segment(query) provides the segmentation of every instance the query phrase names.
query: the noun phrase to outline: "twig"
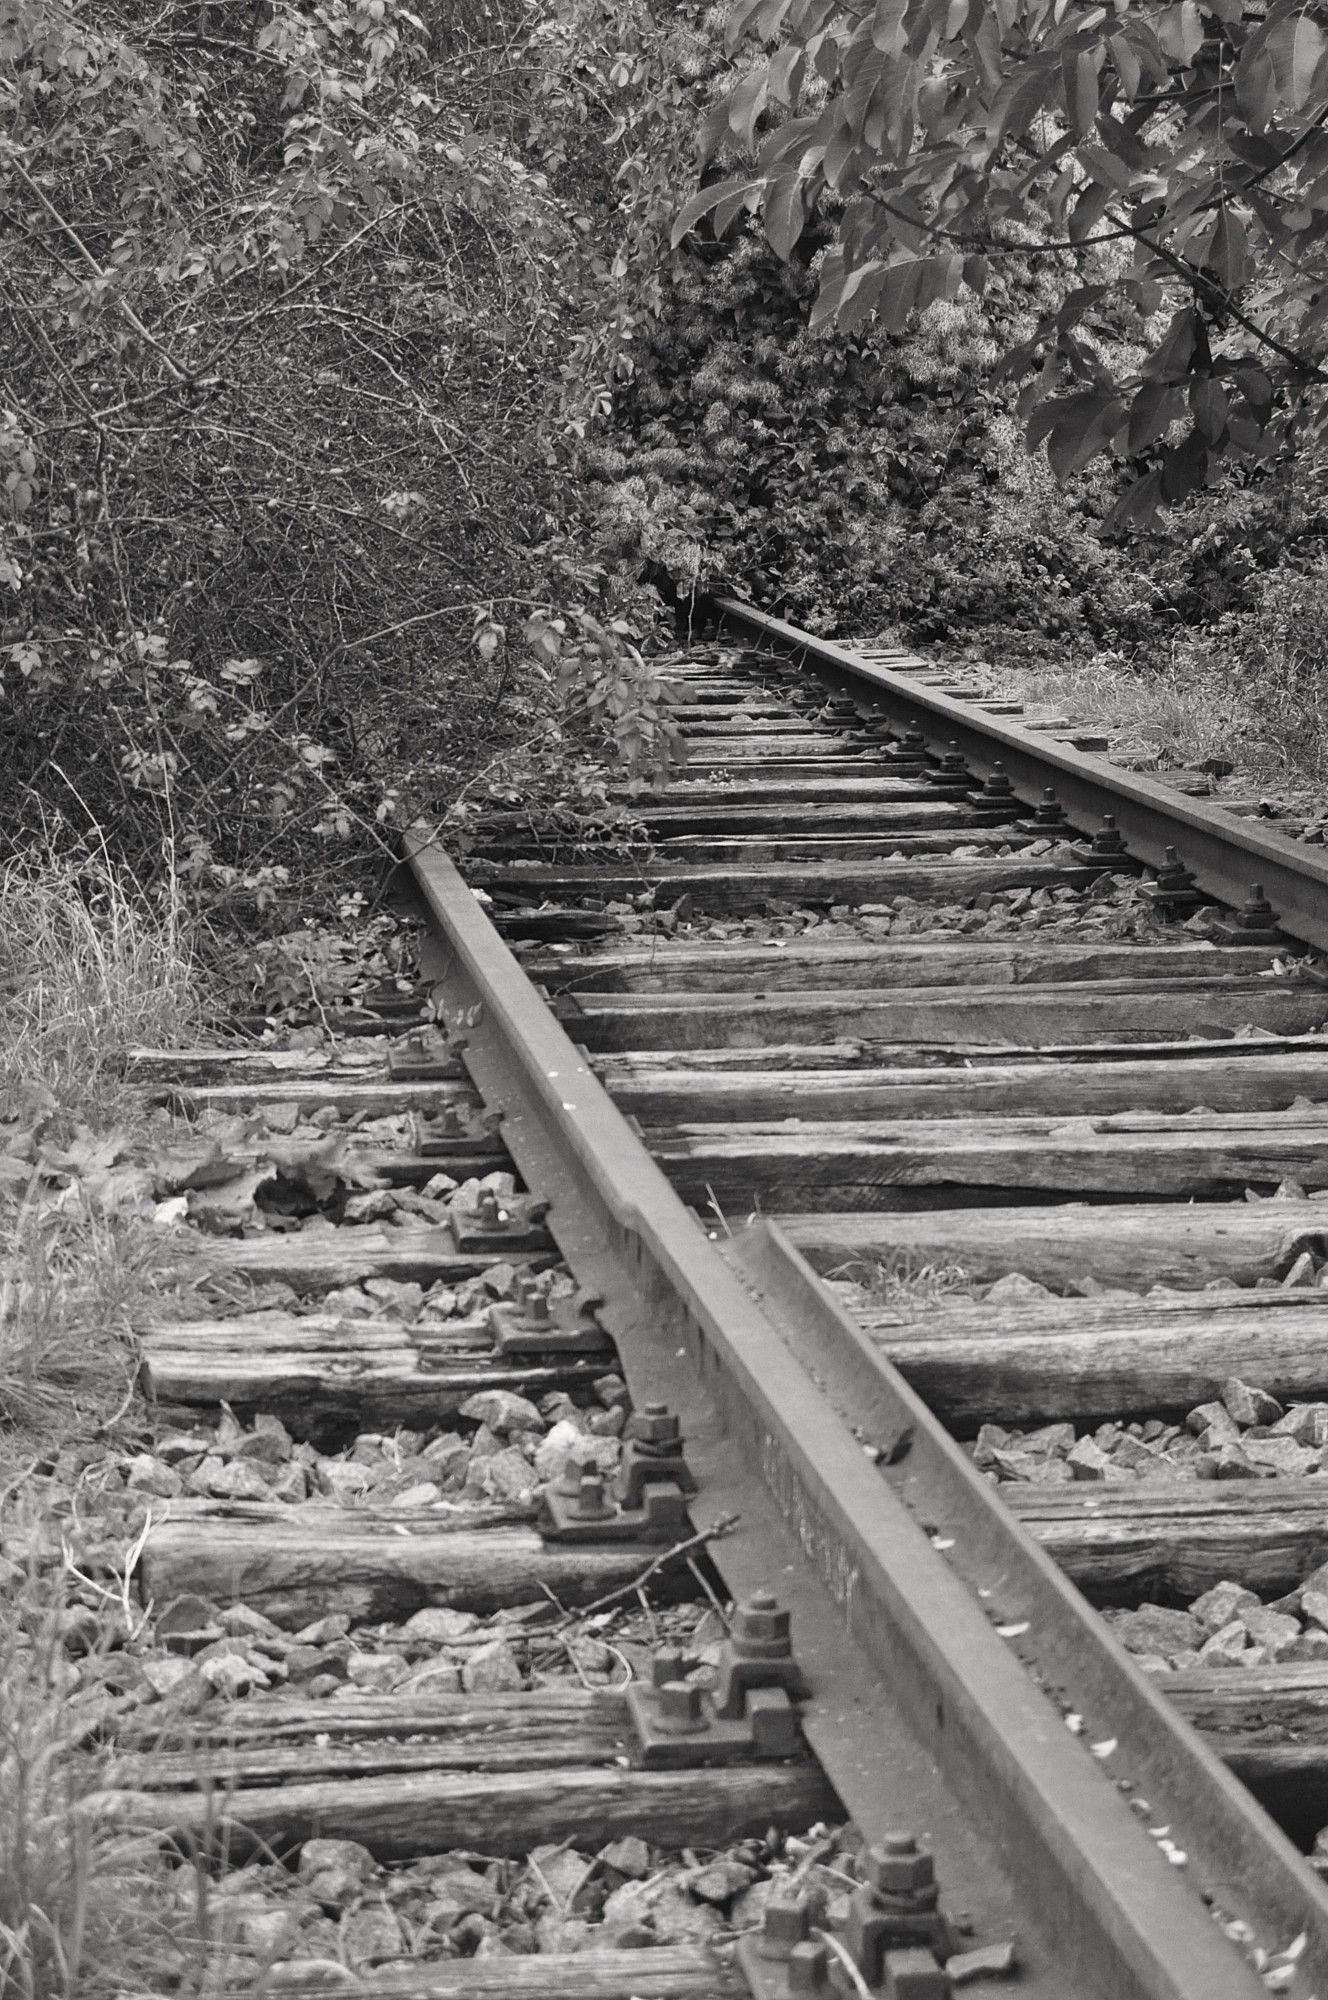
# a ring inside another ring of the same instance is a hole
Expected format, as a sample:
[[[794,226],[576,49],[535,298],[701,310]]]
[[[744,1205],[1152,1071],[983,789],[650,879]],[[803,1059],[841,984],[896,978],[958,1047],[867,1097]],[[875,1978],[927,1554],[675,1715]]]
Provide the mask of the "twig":
[[[679,1557],[698,1547],[727,1535],[737,1526],[740,1517],[735,1514],[724,1516],[708,1527],[664,1551],[650,1562],[633,1580],[596,1600],[576,1613],[567,1614],[566,1623],[587,1618],[596,1612],[636,1593],[660,1570]]]
[[[14,147],[6,147],[9,163],[18,178],[27,186],[61,231],[72,243],[80,256],[100,282],[106,282],[109,275],[94,256],[72,225],[53,204],[40,185],[26,170]],[[158,339],[146,326],[125,299],[117,296],[115,303],[121,315],[131,327],[159,356],[176,382],[187,385],[195,379],[190,371],[181,367]]]
[[[710,1602],[711,1607],[726,1633],[730,1629],[728,1616],[710,1582],[694,1558],[689,1556],[686,1561],[693,1576]]]
[[[873,2000],[872,1992],[844,1945],[828,1931],[813,1927],[813,1933],[838,1960],[854,1994],[861,2000]]]

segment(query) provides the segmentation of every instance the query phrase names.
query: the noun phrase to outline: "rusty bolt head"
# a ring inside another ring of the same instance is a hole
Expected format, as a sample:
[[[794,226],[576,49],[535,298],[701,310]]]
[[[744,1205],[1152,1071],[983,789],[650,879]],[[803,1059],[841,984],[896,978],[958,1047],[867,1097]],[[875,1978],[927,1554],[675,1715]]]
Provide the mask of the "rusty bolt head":
[[[533,1291],[528,1292],[522,1308],[523,1315],[527,1320],[540,1325],[547,1325],[551,1318],[550,1304],[546,1295]]]
[[[806,1940],[792,1948],[787,1967],[787,1983],[790,1994],[819,1994],[829,1991],[829,1954],[826,1945],[818,1940]]]
[[[684,1677],[684,1654],[680,1648],[658,1648],[652,1655],[651,1668],[652,1683],[658,1689],[670,1682],[681,1681]]]
[[[497,1197],[492,1189],[481,1189],[476,1206],[478,1215],[488,1224],[498,1220],[500,1212]]]
[[[782,1655],[791,1651],[790,1632],[790,1614],[780,1608],[774,1594],[767,1590],[757,1590],[736,1607],[731,1624],[731,1639],[739,1650],[746,1646],[760,1647],[762,1657],[770,1658],[776,1647]]]
[[[675,1680],[663,1684],[658,1690],[658,1721],[663,1728],[678,1731],[693,1731],[702,1729],[707,1725],[702,1704],[703,1695],[701,1688],[691,1683]]]
[[[605,1497],[605,1484],[602,1476],[597,1472],[583,1470],[577,1481],[574,1511],[579,1517],[593,1519],[602,1518],[609,1510]]]
[[[810,1909],[806,1896],[771,1896],[764,1906],[759,1946],[762,1956],[786,1960],[797,1945],[806,1939],[810,1920]]]
[[[627,1435],[640,1442],[665,1447],[681,1443],[681,1430],[678,1417],[662,1403],[648,1403],[635,1413],[627,1425]]]
[[[894,1896],[916,1896],[930,1891],[936,1886],[932,1854],[920,1850],[912,1833],[900,1832],[887,1835],[864,1852],[859,1863],[859,1877],[875,1891]]]

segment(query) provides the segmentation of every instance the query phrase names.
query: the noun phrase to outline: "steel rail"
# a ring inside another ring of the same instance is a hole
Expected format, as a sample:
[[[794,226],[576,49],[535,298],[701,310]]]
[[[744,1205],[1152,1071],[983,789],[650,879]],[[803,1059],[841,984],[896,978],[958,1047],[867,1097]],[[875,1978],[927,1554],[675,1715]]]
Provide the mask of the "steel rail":
[[[807,1737],[869,1839],[897,1818],[869,1709],[847,1712],[836,1671],[859,1648],[962,1810],[993,1845],[1067,1992],[1121,2000],[1250,2000],[1265,1990],[1258,1973],[1209,1912],[1243,1918],[1269,1953],[1306,1933],[1291,1992],[1304,2000],[1328,1981],[1328,1893],[1280,1831],[1147,1682],[964,1460],[935,1418],[861,1336],[787,1244],[766,1236],[726,1259],[681,1202],[491,924],[428,826],[406,835],[405,855],[433,931],[431,963],[443,1016],[522,1173],[552,1199],[547,1224],[580,1279],[592,1271],[635,1395],[666,1392],[698,1428],[703,1499],[742,1482],[791,1533],[799,1568],[814,1573],[837,1611],[834,1631],[794,1621],[813,1670]],[[927,1486],[920,1520],[907,1482],[899,1492],[863,1448],[876,1437],[887,1461],[910,1443]],[[1065,1704],[1079,1705],[1092,1729],[1120,1728],[1119,1752],[1101,1760],[1066,1725]],[[925,1509],[942,1507],[972,1544],[955,1568],[934,1544]],[[1032,1607],[1017,1652],[988,1614],[1007,1601]],[[1148,1785],[1149,1821],[1139,1818],[1117,1780],[1136,1770]],[[1174,1866],[1149,1831],[1159,1813],[1188,1858]],[[727,1580],[742,1569],[743,1536],[712,1549]],[[989,1603],[970,1584],[977,1570],[988,1575]]]
[[[1239,907],[1255,883],[1261,884],[1284,931],[1318,948],[1328,950],[1328,858],[1257,824],[1236,821],[1219,807],[1173,791],[1150,777],[1111,765],[1105,758],[1058,743],[1013,721],[914,681],[907,672],[855,654],[851,647],[832,643],[731,598],[710,599],[710,611],[728,627],[810,663],[836,691],[869,695],[892,721],[917,724],[933,750],[956,742],[974,773],[985,778],[999,762],[1022,799],[1033,805],[1050,785],[1068,816],[1085,831],[1095,831],[1104,813],[1113,813],[1131,854],[1157,867],[1172,846],[1201,889],[1222,902]],[[900,649],[898,661],[916,668],[934,664]]]

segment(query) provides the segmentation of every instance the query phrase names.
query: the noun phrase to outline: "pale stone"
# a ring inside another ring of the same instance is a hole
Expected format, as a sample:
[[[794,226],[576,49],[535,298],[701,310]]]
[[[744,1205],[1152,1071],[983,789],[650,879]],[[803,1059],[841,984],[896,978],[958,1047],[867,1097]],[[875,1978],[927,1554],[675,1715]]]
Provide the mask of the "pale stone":
[[[609,1843],[599,1851],[597,1858],[602,1864],[629,1878],[638,1879],[644,1878],[650,1871],[650,1851],[646,1841],[636,1836],[624,1836]]]
[[[472,1692],[517,1691],[523,1686],[523,1677],[515,1653],[505,1640],[496,1639],[472,1650],[462,1666],[462,1680],[465,1691]]]
[[[264,1990],[268,1995],[313,1996],[313,2000],[322,2000],[325,1994],[362,1992],[362,1983],[353,1972],[336,1960],[320,1958],[316,1959],[289,1960],[271,1968],[265,1975]]]
[[[443,1496],[441,1487],[432,1481],[415,1482],[394,1496],[393,1504],[401,1508],[410,1509],[429,1507],[441,1500]]]
[[[267,1671],[251,1662],[238,1652],[225,1652],[200,1659],[197,1670],[205,1681],[221,1695],[235,1698],[255,1688],[268,1687],[271,1677]]]
[[[1116,1639],[1131,1653],[1156,1654],[1167,1657],[1183,1649],[1201,1647],[1205,1638],[1204,1630],[1198,1619],[1189,1612],[1156,1605],[1143,1605],[1136,1609],[1110,1614],[1107,1621]]]
[[[369,1967],[402,1957],[406,1951],[406,1941],[398,1919],[385,1902],[367,1904],[344,1915],[340,1927],[340,1941],[344,1956],[351,1965]]]
[[[404,1672],[403,1663],[396,1654],[386,1653],[352,1652],[346,1664],[347,1679],[355,1686],[372,1691],[388,1691],[400,1681]]]
[[[996,1304],[1016,1303],[1047,1299],[1053,1296],[1048,1288],[1018,1272],[1011,1272],[990,1285],[985,1294],[986,1302]]]
[[[1328,1401],[1291,1405],[1284,1416],[1272,1427],[1274,1435],[1289,1436],[1297,1443],[1317,1449],[1328,1443]]]
[[[1200,1623],[1207,1634],[1212,1634],[1250,1610],[1261,1609],[1260,1600],[1254,1592],[1234,1581],[1222,1580],[1193,1601],[1189,1611]]]
[[[464,1916],[472,1914],[492,1916],[498,1907],[499,1897],[491,1884],[481,1876],[462,1867],[453,1867],[429,1882],[426,1921],[438,1931],[447,1931]]]
[[[1186,1417],[1186,1426],[1195,1435],[1205,1439],[1211,1449],[1224,1442],[1232,1442],[1239,1438],[1239,1428],[1224,1403],[1215,1401],[1201,1404],[1190,1410]]]
[[[302,1628],[294,1635],[296,1643],[320,1646],[345,1636],[350,1630],[350,1617],[344,1613],[330,1613]]]
[[[184,1480],[173,1467],[148,1453],[140,1453],[127,1462],[126,1483],[133,1490],[146,1493],[153,1497],[170,1498],[178,1496],[184,1489]]]
[[[460,1406],[459,1415],[486,1425],[499,1436],[507,1436],[514,1432],[526,1431],[543,1432],[545,1428],[544,1420],[536,1406],[526,1398],[510,1390],[494,1388],[480,1391],[470,1396]]]
[[[208,1458],[189,1481],[194,1490],[210,1497],[227,1499],[267,1501],[270,1497],[270,1481],[256,1465],[241,1460],[223,1461],[217,1458]]]
[[[454,1642],[475,1630],[480,1621],[475,1613],[433,1606],[418,1610],[406,1620],[403,1628],[404,1632],[432,1643],[445,1644]]]
[[[1292,1616],[1261,1608],[1244,1610],[1239,1616],[1252,1641],[1263,1648],[1270,1660],[1277,1661],[1286,1657],[1290,1647],[1299,1639],[1301,1627],[1298,1620]]]
[[[195,1669],[188,1658],[172,1655],[144,1658],[141,1662],[141,1670],[150,1687],[160,1697],[165,1697],[195,1675]]]
[[[306,1879],[334,1867],[347,1871],[358,1881],[365,1881],[374,1871],[376,1864],[371,1851],[361,1843],[348,1839],[315,1837],[303,1842],[299,1858],[298,1874]]]
[[[1206,1667],[1240,1666],[1249,1650],[1248,1637],[1244,1624],[1238,1620],[1234,1620],[1209,1637],[1200,1649],[1200,1662]]]
[[[465,1491],[476,1496],[503,1502],[519,1503],[529,1500],[539,1483],[533,1466],[516,1447],[508,1447],[490,1456],[472,1461],[466,1473]]]
[[[1233,1376],[1222,1385],[1221,1400],[1235,1422],[1242,1426],[1257,1424],[1274,1424],[1284,1413],[1282,1404],[1262,1390]]]

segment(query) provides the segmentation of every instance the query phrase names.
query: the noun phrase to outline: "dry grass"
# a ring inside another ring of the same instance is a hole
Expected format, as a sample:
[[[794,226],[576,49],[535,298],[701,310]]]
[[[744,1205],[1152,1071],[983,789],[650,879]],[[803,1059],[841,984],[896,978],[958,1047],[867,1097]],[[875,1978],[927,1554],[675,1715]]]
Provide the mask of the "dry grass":
[[[830,1282],[856,1286],[858,1293],[852,1304],[859,1311],[896,1313],[905,1318],[969,1296],[970,1281],[963,1269],[956,1265],[934,1265],[919,1261],[912,1253],[900,1251],[888,1259],[871,1258],[853,1259],[824,1274]]]
[[[0,1079],[0,1155],[7,1155],[0,1178],[0,1459],[106,1414],[125,1394],[131,1374],[129,1324],[159,1289],[164,1256],[159,1241],[133,1212],[118,1213],[114,1200],[88,1201],[76,1181],[60,1190],[40,1169],[41,1148],[79,1141],[86,1148],[109,1129],[133,1131],[145,1114],[121,1075],[123,1052],[140,1041],[170,1046],[191,1031],[198,1017],[198,968],[178,896],[152,903],[99,852],[68,859],[48,854],[0,869]]]
[[[100,852],[70,859],[51,854],[11,862],[0,871],[0,1548],[0,1730],[0,2000],[82,2000],[178,1985],[180,1920],[171,1877],[153,1845],[126,1838],[87,1811],[103,1759],[87,1748],[88,1712],[80,1691],[97,1686],[99,1664],[125,1636],[121,1594],[79,1575],[32,1471],[67,1444],[104,1434],[133,1399],[135,1326],[156,1310],[166,1288],[171,1247],[101,1170],[115,1151],[105,1138],[150,1147],[148,1117],[122,1074],[122,1055],[135,1044],[175,1045],[196,1031],[201,980],[189,928],[177,895],[150,900]],[[72,1171],[55,1174],[46,1156],[72,1153]]]
[[[1318,570],[1274,572],[1261,582],[1253,609],[1224,617],[1205,632],[1177,628],[1164,654],[1155,646],[1150,657],[1132,660],[1113,652],[1090,654],[1081,661],[1044,669],[1010,670],[995,662],[991,676],[993,689],[1024,701],[1033,712],[1047,709],[1098,725],[1118,737],[1115,753],[1160,754],[1165,765],[1195,769],[1211,757],[1229,761],[1248,784],[1315,808],[1328,787],[1328,567]]]
[[[149,901],[132,877],[116,869],[102,849],[71,858],[51,853],[11,861],[0,870],[0,1070],[9,1090],[41,1095],[85,1122],[124,1111],[126,1096],[119,1072],[124,1052],[137,1043],[174,1046],[198,1018],[198,962],[190,927],[175,887]]]
[[[122,1631],[113,1603],[104,1607],[58,1555],[59,1527],[19,1501],[3,1510],[6,1542],[43,1546],[45,1554],[9,1568],[0,1627],[0,2000],[97,2000],[124,1993],[179,1989],[179,1975],[197,1958],[187,1902],[175,1893],[175,1876],[155,1842],[119,1831],[91,1805],[105,1774],[107,1754],[89,1741],[91,1716],[79,1688],[93,1688]]]

